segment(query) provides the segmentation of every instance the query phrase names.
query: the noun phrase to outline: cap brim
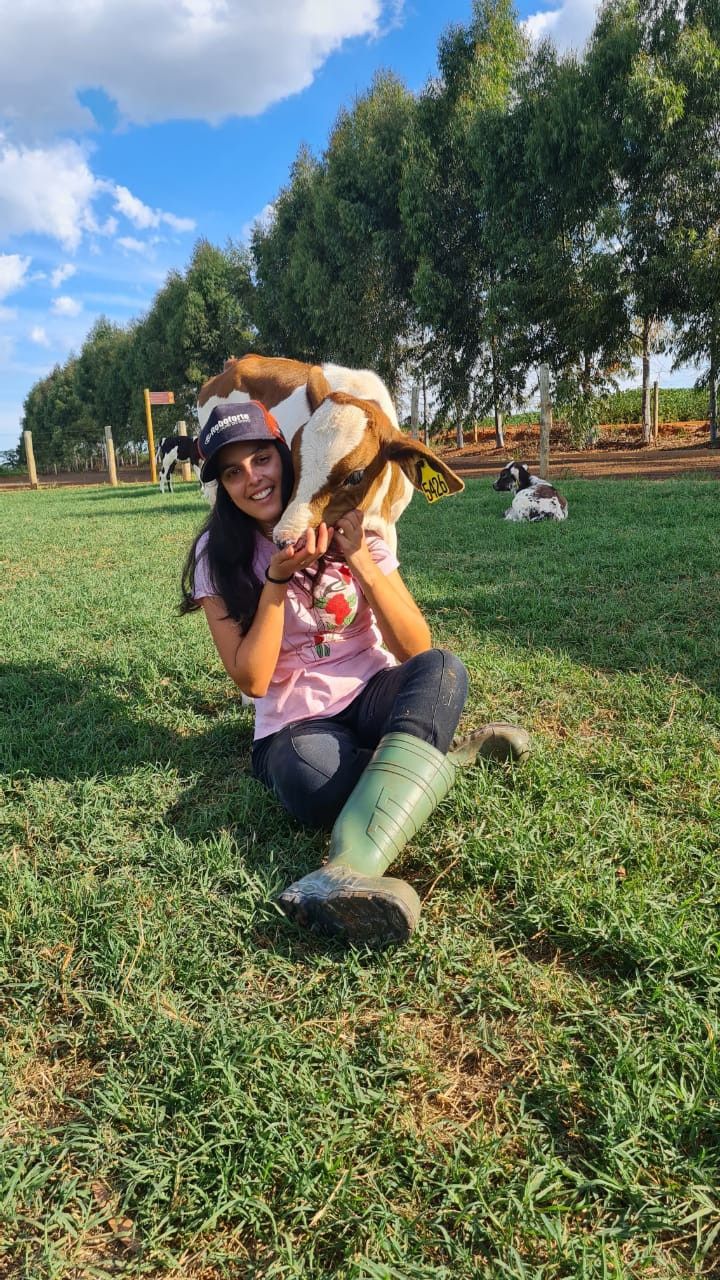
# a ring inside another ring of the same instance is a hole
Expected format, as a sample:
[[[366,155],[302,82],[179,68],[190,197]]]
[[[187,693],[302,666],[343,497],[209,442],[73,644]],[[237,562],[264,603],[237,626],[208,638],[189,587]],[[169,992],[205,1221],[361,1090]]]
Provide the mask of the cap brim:
[[[201,482],[205,484],[211,481],[217,480],[218,460],[218,456],[216,455],[204,462],[202,465],[200,473]]]

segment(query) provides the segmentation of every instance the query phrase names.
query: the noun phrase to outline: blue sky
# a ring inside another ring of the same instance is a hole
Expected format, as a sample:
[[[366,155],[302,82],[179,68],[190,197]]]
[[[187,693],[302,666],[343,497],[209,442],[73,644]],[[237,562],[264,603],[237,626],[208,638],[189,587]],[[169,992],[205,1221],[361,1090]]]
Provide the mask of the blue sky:
[[[245,238],[252,223],[274,199],[302,142],[320,153],[339,110],[368,88],[377,69],[391,68],[415,91],[435,72],[438,38],[450,23],[469,21],[471,0],[266,0],[110,0],[57,4],[57,0],[25,0],[4,12],[0,68],[0,450],[16,446],[24,397],[33,383],[79,348],[92,324],[101,313],[120,323],[143,314],[171,267],[184,268],[200,235],[218,244]],[[560,46],[581,46],[594,24],[594,0],[561,0],[553,6],[521,1],[517,10],[535,34],[550,33]]]

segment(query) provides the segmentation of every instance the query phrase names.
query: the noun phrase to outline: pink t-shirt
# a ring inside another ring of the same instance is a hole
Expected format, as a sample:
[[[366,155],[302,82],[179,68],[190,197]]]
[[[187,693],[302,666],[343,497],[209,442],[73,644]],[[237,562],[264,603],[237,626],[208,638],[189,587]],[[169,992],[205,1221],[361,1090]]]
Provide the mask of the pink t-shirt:
[[[294,721],[336,714],[346,707],[377,671],[397,665],[395,658],[384,646],[374,615],[349,567],[343,562],[328,562],[321,577],[305,588],[306,575],[296,575],[286,592],[284,634],[278,661],[266,696],[255,700],[255,739],[262,739]],[[219,594],[213,584],[205,551],[207,535],[199,541],[196,556],[194,598]],[[382,538],[369,532],[365,537],[372,559],[386,575],[398,568],[398,562]],[[262,582],[275,549],[270,540],[258,535],[253,570]]]

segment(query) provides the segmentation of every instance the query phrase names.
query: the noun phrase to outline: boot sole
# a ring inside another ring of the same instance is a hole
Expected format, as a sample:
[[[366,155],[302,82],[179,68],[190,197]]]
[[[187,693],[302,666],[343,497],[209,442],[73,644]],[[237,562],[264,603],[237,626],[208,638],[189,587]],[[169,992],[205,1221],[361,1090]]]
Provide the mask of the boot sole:
[[[403,897],[397,896],[384,887],[371,887],[366,884],[345,885],[324,897],[296,890],[293,886],[280,895],[277,901],[286,916],[302,927],[310,927],[321,933],[356,944],[377,947],[407,941],[416,925],[420,912],[420,901],[409,885],[405,885]]]

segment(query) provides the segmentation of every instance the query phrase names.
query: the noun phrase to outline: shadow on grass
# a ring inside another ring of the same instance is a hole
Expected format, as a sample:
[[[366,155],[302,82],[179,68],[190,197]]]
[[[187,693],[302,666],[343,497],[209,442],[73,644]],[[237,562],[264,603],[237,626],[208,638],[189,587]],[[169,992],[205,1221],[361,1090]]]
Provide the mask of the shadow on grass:
[[[224,721],[197,735],[177,732],[158,722],[157,709],[143,690],[133,689],[127,681],[119,681],[113,669],[96,666],[76,675],[37,664],[7,664],[0,664],[0,699],[4,712],[0,726],[0,759],[6,772],[69,781],[101,775],[118,776],[144,765],[172,766],[182,772],[196,771],[200,763],[209,772],[222,761],[235,767],[249,761],[251,734],[247,725]]]
[[[203,500],[199,486],[196,490],[190,485],[175,490],[173,494],[166,492],[162,494],[157,486],[145,483],[121,485],[116,488],[110,486],[104,487],[93,487],[92,490],[85,491],[79,488],[75,495],[80,500],[87,503],[119,498],[123,501],[142,499],[156,498],[169,504],[179,500],[192,499],[193,505],[197,504],[203,509],[207,509],[208,504]]]
[[[206,505],[201,506],[189,500],[178,500],[172,506],[156,508],[153,513],[164,518],[197,514],[198,528],[207,516],[208,512]],[[114,506],[108,505],[83,512],[83,520],[104,520],[109,517],[113,519],[123,516],[138,517],[138,508],[119,509]]]

